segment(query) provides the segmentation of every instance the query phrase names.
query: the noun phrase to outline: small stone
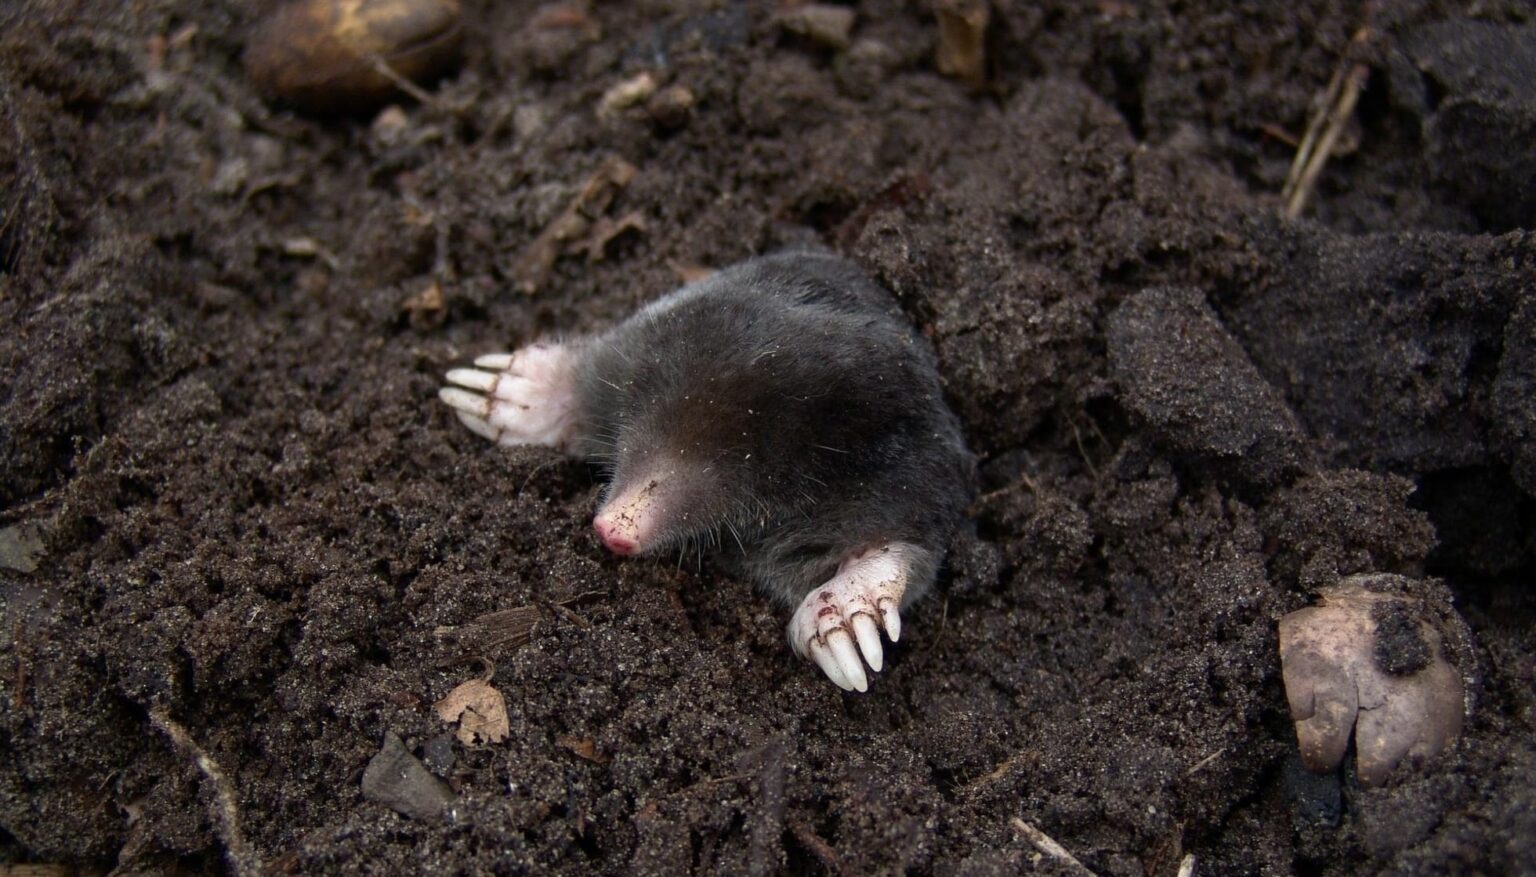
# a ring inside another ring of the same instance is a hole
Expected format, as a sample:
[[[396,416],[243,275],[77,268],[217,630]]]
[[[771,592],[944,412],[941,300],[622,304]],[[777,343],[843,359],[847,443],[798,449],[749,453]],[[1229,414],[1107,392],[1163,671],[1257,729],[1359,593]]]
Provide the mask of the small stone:
[[[847,49],[850,44],[850,35],[857,15],[853,9],[827,4],[811,3],[784,11],[779,17],[779,22],[786,30],[805,37],[822,46],[839,51]]]
[[[513,112],[512,123],[514,133],[520,141],[534,137],[547,127],[550,117],[550,112],[547,107],[539,104],[524,104],[516,107]]]
[[[34,524],[21,523],[0,529],[0,567],[24,573],[34,572],[39,564],[39,559],[45,551],[40,531]]]
[[[658,126],[667,129],[674,129],[682,127],[691,119],[697,100],[693,92],[684,85],[673,85],[656,93],[647,104],[647,111]]]
[[[378,113],[370,127],[370,131],[375,140],[386,146],[392,146],[400,143],[409,126],[409,118],[403,109],[397,104],[391,104]]]
[[[608,117],[630,107],[644,102],[656,92],[658,84],[654,76],[647,71],[610,87],[600,100],[597,112],[600,117]]]
[[[381,804],[407,817],[424,820],[449,816],[456,797],[446,784],[435,776],[407,750],[397,734],[387,732],[381,750],[369,761],[362,779],[362,792],[365,799]]]
[[[1320,604],[1293,612],[1278,622],[1283,681],[1296,731],[1302,764],[1311,772],[1328,773],[1340,766],[1353,735],[1359,781],[1366,787],[1382,786],[1401,762],[1420,762],[1444,752],[1460,734],[1465,707],[1462,677],[1442,654],[1442,637],[1428,621],[1425,603],[1407,594],[1412,581],[1388,575],[1358,575],[1322,592]],[[1421,657],[1426,657],[1414,672],[1390,672],[1379,665],[1382,649],[1391,654],[1406,652],[1406,658],[1389,658],[1395,670],[1406,671]],[[1420,646],[1428,655],[1417,655]]]

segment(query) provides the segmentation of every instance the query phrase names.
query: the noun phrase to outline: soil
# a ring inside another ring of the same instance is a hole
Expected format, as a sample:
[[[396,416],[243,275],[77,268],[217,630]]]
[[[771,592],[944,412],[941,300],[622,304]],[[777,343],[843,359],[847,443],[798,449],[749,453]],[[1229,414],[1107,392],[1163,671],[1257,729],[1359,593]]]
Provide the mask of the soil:
[[[1191,853],[1201,874],[1536,872],[1536,198],[1529,145],[1536,130],[1536,13],[1519,1],[1366,3],[993,2],[980,87],[935,70],[936,21],[928,5],[862,0],[847,48],[781,27],[773,7],[685,1],[540,8],[529,2],[468,2],[464,59],[419,102],[319,117],[265,104],[242,71],[242,48],[271,3],[83,2],[9,4],[0,15],[0,601],[0,863],[54,863],[80,873],[1073,873],[1029,843],[1016,819],[1047,833],[1098,875],[1172,875]],[[981,461],[979,491],[935,596],[915,607],[870,694],[842,694],[784,645],[785,612],[705,559],[624,560],[604,553],[589,528],[598,475],[545,449],[496,450],[456,424],[434,394],[447,367],[545,335],[602,328],[701,269],[815,239],[864,264],[934,341],[950,398]],[[1463,665],[1473,709],[1455,749],[1376,788],[1300,770],[1279,674],[1276,620],[1351,572],[1400,572],[1451,598],[1474,635]],[[1281,220],[1279,191],[1316,97],[1346,57],[1370,71],[1357,110],[1301,220]],[[636,215],[643,225],[558,251],[541,283],[527,256],[535,240],[616,156],[636,171],[588,205],[587,223]],[[463,744],[432,707],[459,684],[488,675],[510,713],[506,740]],[[364,797],[365,768],[382,751],[452,806],[444,811]],[[645,72],[694,98],[597,110],[608,89]],[[532,627],[501,636],[480,616],[517,608]]]

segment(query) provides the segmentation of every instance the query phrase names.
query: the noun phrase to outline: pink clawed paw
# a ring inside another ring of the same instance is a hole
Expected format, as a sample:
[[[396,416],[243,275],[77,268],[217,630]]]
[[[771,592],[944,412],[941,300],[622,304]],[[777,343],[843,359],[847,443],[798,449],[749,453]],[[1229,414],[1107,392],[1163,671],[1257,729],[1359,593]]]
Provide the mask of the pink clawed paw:
[[[439,390],[439,398],[454,409],[459,420],[475,433],[504,446],[533,444],[560,447],[569,439],[575,407],[574,384],[575,356],[564,346],[556,344],[535,344],[513,353],[493,354],[476,358],[474,368],[453,369],[445,376],[450,385]]]

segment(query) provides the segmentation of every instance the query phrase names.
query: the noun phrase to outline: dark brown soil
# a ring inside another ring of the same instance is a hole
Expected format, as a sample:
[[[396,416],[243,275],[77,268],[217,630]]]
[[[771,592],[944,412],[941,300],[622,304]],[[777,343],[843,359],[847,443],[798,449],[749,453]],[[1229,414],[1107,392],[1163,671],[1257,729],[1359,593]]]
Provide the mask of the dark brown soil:
[[[9,3],[0,17],[0,606],[0,862],[64,863],[84,873],[218,873],[230,866],[216,785],[161,729],[177,722],[226,776],[252,857],[278,873],[1053,873],[1012,821],[1036,825],[1100,875],[1169,875],[1193,852],[1201,874],[1536,872],[1536,197],[1530,145],[1536,128],[1536,14],[1519,0],[1478,3],[1475,22],[1449,2],[1375,4],[1367,90],[1303,220],[1280,220],[1278,193],[1308,115],[1365,14],[1357,3],[996,2],[989,33],[990,85],[978,92],[933,70],[936,25],[925,4],[863,0],[848,50],[828,49],[778,26],[769,7],[661,1],[597,5],[585,29],[524,2],[470,2],[464,64],[400,116],[295,117],[258,100],[239,59],[265,3]],[[497,451],[458,426],[433,396],[443,370],[477,353],[607,324],[678,283],[679,267],[712,267],[813,237],[856,259],[893,290],[936,345],[950,396],[983,463],[977,501],[936,596],[907,614],[908,634],[868,695],[843,695],[783,644],[784,612],[705,562],[625,561],[604,553],[587,526],[598,487],[591,470],[544,450]],[[1441,578],[1475,633],[1474,711],[1454,752],[1377,790],[1300,772],[1280,681],[1275,622],[1342,575],[1364,570]],[[562,257],[536,294],[519,293],[526,248],[610,156],[639,169],[605,213],[645,220],[599,253]],[[393,733],[458,795],[453,820],[411,819],[362,797],[363,770]],[[454,743],[431,705],[482,669],[485,658],[510,709],[510,739],[480,749]],[[693,110],[595,112],[605,90],[643,70],[694,93]],[[539,613],[529,642],[465,643],[435,631],[519,605]]]

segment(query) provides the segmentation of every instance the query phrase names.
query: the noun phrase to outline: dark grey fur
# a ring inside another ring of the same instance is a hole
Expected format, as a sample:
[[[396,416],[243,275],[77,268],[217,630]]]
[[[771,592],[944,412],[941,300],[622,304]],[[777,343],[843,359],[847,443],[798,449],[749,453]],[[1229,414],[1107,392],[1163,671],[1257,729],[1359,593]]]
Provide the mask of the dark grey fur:
[[[889,541],[908,542],[927,550],[908,583],[907,603],[927,592],[954,526],[971,494],[974,464],[957,420],[943,399],[934,353],[903,315],[892,297],[847,260],[814,252],[790,252],[743,262],[671,293],[606,333],[583,341],[577,376],[578,417],[574,451],[611,466],[610,496],[650,467],[657,454],[670,455],[684,467],[684,493],[660,532],[667,547],[699,540],[718,546],[720,559],[786,604],[794,604],[833,575],[842,559],[863,548]]]

